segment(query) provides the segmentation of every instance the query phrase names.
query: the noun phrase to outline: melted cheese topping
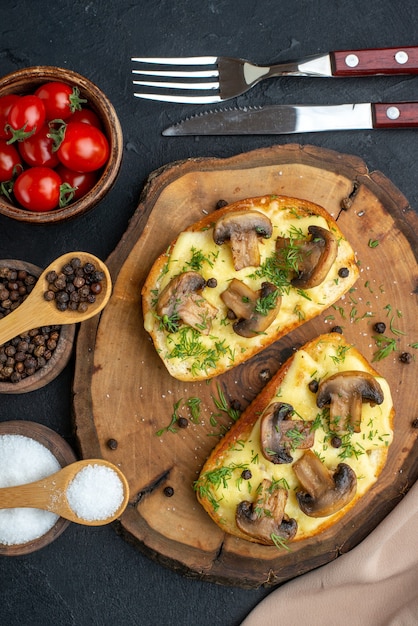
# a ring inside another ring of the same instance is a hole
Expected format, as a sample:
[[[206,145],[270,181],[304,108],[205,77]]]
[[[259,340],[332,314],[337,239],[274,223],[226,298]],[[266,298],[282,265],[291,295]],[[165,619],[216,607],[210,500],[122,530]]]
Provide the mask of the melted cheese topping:
[[[295,413],[294,418],[312,422],[315,433],[315,442],[312,449],[330,470],[334,470],[341,461],[351,466],[357,477],[357,492],[355,500],[362,496],[376,480],[386,459],[388,448],[393,438],[391,423],[392,400],[389,387],[385,379],[376,377],[384,394],[383,404],[372,406],[366,403],[362,405],[361,432],[342,435],[343,445],[338,448],[332,448],[325,410],[320,410],[316,405],[316,394],[310,391],[309,384],[312,380],[322,380],[335,373],[349,370],[366,371],[364,360],[355,348],[350,347],[343,351],[319,340],[315,350],[308,353],[302,349],[296,353],[282,382],[275,392],[270,402],[286,402],[293,406]],[[292,464],[274,464],[263,456],[260,446],[260,419],[256,418],[251,432],[245,441],[236,440],[220,458],[216,468],[206,472],[204,467],[197,484],[205,493],[205,509],[210,502],[211,513],[215,520],[230,532],[235,527],[235,515],[238,504],[244,500],[255,501],[256,491],[262,480],[279,481],[289,489],[285,513],[299,524],[295,540],[318,533],[324,525],[328,526],[331,521],[341,516],[341,511],[325,518],[315,518],[307,516],[300,510],[295,494],[301,487],[292,468]],[[302,456],[305,451],[296,449],[290,452],[294,462]],[[241,476],[243,469],[250,469],[251,478],[245,481]],[[217,474],[226,478],[218,482]]]
[[[251,205],[251,210],[256,210],[268,216],[273,225],[273,236],[268,239],[259,239],[260,267],[248,267],[235,271],[229,244],[216,245],[213,240],[213,223],[201,230],[187,230],[181,233],[167,256],[165,264],[155,285],[145,285],[143,292],[144,304],[144,327],[152,336],[157,350],[171,374],[181,380],[203,380],[219,374],[242,362],[274,341],[283,334],[319,314],[342,296],[357,280],[358,272],[352,248],[332,219],[327,220],[305,209],[281,202],[272,197]],[[227,308],[219,295],[227,289],[233,277],[242,281],[255,291],[259,290],[262,283],[269,280],[268,274],[260,275],[260,270],[267,260],[274,256],[277,236],[290,237],[296,232],[308,237],[308,227],[313,224],[333,231],[338,240],[338,255],[323,284],[305,291],[288,286],[282,294],[282,304],[276,319],[265,332],[249,339],[234,333],[233,322],[227,318]],[[198,271],[205,280],[216,278],[217,284],[215,288],[206,287],[201,295],[219,310],[212,323],[209,335],[205,335],[182,324],[178,332],[168,333],[163,327],[155,312],[158,295],[175,275],[191,270]],[[344,266],[350,271],[348,277],[340,278],[337,271]]]

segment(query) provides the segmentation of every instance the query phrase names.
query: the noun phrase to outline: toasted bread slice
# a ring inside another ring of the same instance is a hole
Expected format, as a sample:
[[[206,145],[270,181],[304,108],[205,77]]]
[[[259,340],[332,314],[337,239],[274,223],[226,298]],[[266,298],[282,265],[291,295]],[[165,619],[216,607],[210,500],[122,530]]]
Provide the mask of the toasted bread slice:
[[[359,274],[353,249],[331,216],[322,207],[302,199],[271,195],[240,201],[217,211],[186,229],[154,263],[143,287],[142,294],[144,325],[169,373],[179,380],[194,381],[212,378],[242,363],[297,327],[323,312],[351,288]]]
[[[228,533],[247,540],[268,545],[283,541],[298,540],[316,535],[336,522],[370,489],[383,469],[392,440],[394,411],[388,383],[370,365],[356,348],[346,343],[342,335],[333,332],[319,336],[303,346],[284,364],[213,450],[203,467],[195,486],[198,500],[219,527]],[[333,409],[329,402],[330,386],[336,385],[335,403],[358,387],[354,379],[367,381],[362,386],[361,421],[354,426],[343,421],[337,425],[330,420]],[[374,391],[372,395],[367,390],[371,387]]]

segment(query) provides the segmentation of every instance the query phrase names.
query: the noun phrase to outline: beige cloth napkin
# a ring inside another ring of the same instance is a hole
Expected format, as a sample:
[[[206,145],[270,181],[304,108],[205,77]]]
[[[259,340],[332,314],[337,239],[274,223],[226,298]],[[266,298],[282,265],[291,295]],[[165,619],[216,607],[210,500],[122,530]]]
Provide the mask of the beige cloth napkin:
[[[417,482],[403,499],[366,539],[353,549],[332,562],[287,583],[275,590],[254,609],[240,626],[418,626],[418,484]]]

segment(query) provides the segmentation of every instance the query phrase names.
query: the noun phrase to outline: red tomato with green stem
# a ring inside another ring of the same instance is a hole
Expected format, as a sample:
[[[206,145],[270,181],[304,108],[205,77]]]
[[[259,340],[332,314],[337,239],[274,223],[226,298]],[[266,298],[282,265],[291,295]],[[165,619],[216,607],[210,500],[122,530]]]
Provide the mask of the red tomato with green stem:
[[[87,194],[94,186],[98,180],[100,175],[98,171],[86,172],[76,172],[67,168],[61,164],[56,169],[56,171],[59,175],[63,183],[66,183],[74,190],[74,194],[71,200],[77,200]]]
[[[46,119],[49,121],[56,119],[60,119],[65,120],[70,117],[73,113],[81,108],[81,104],[88,101],[80,97],[80,92],[78,87],[74,87],[64,83],[55,81],[51,81],[42,85],[35,91],[35,95],[41,99],[45,107],[46,115]]]
[[[32,167],[39,166],[44,166],[53,168],[57,166],[59,162],[59,159],[53,149],[54,147],[54,141],[49,136],[49,127],[44,125],[39,132],[18,143],[17,144],[20,155],[27,165]]]
[[[107,138],[101,130],[89,124],[78,122],[71,122],[66,126],[64,137],[57,151],[58,158],[63,165],[72,170],[79,172],[85,172],[94,171],[104,166],[109,159],[110,149]]]
[[[8,145],[6,141],[2,140],[0,142],[0,184],[9,181],[19,172],[23,169],[21,162],[21,158],[16,148],[12,145]]]
[[[45,167],[33,167],[21,173],[16,180],[13,187],[13,192],[16,199],[19,204],[26,209],[36,212],[46,212],[54,209],[58,207],[60,199],[61,185],[61,179],[55,170]]]
[[[8,122],[8,116],[11,109],[14,104],[19,100],[19,96],[14,94],[10,94],[0,97],[0,139],[10,139],[12,135],[10,131],[5,129]]]
[[[20,97],[11,108],[7,118],[7,127],[10,131],[13,137],[8,141],[11,143],[15,141],[22,140],[40,131],[44,124],[46,115],[44,104],[41,99],[34,95],[26,95]]]

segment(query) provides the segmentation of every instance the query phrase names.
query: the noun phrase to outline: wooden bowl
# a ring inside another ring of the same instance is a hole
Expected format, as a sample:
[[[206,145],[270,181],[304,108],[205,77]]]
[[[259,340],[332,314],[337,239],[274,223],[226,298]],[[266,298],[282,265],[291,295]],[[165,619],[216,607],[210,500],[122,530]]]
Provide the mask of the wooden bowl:
[[[29,421],[19,420],[0,422],[0,435],[20,435],[28,437],[36,441],[46,447],[57,459],[61,467],[63,467],[77,460],[75,453],[67,442],[60,436],[56,432],[41,424]],[[69,521],[63,518],[59,517],[53,527],[47,532],[39,538],[21,544],[11,545],[0,544],[0,555],[9,556],[17,556],[31,553],[44,547],[60,536],[70,523]]]
[[[87,99],[87,106],[97,114],[102,122],[103,130],[110,144],[110,156],[108,162],[104,167],[99,179],[93,188],[81,198],[62,208],[58,208],[48,212],[34,212],[18,207],[7,201],[4,196],[0,196],[0,213],[9,217],[20,221],[38,223],[55,223],[67,220],[87,212],[103,199],[114,184],[121,165],[123,149],[123,139],[121,126],[115,110],[109,100],[99,88],[86,78],[71,70],[47,66],[36,66],[18,70],[5,76],[0,79],[0,97],[6,95],[15,93],[21,95],[32,93],[42,84],[51,81],[59,81],[79,88],[81,97]]]
[[[70,358],[75,340],[76,324],[61,326],[59,340],[51,358],[46,365],[38,370],[31,376],[29,376],[16,383],[4,381],[0,381],[0,394],[18,394],[33,391],[42,387],[58,376],[67,364]],[[18,260],[0,260],[0,268],[8,267],[14,269],[22,269],[27,271],[32,275],[38,277],[41,273],[42,269],[32,264]]]

